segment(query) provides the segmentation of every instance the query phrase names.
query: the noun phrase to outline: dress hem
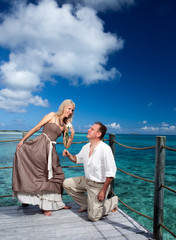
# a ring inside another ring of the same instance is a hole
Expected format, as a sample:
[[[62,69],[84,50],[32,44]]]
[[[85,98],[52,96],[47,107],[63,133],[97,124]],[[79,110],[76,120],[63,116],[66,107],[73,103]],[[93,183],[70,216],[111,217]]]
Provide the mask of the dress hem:
[[[12,198],[16,198],[22,203],[36,205],[38,205],[40,209],[45,210],[57,210],[61,209],[65,207],[65,204],[63,203],[61,194],[53,193],[54,192],[40,193],[29,193],[31,194],[18,192],[13,192],[13,194]]]

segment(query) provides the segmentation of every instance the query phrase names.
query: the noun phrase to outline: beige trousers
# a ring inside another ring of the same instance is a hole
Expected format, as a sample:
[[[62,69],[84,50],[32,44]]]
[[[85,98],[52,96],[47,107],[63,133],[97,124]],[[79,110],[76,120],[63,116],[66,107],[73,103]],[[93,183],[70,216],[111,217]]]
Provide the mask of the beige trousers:
[[[63,183],[63,186],[66,192],[71,196],[72,196],[73,200],[80,205],[82,211],[87,209],[88,213],[88,216],[91,221],[96,221],[100,219],[105,215],[106,215],[110,212],[115,208],[117,207],[118,203],[118,198],[119,197],[115,196],[109,199],[105,199],[104,201],[100,202],[97,197],[104,184],[105,183],[98,183],[87,179],[83,176],[79,177],[76,177],[65,179]],[[107,197],[109,190],[108,188],[106,195],[106,197]],[[85,194],[87,191],[87,195]]]

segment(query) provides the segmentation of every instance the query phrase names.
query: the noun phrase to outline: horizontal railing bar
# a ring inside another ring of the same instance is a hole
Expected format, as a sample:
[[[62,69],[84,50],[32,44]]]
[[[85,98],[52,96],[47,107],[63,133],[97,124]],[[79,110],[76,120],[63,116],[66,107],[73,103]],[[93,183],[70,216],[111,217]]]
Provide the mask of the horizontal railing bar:
[[[3,195],[5,196],[0,196],[0,198],[7,197],[12,197],[12,195]]]
[[[20,141],[22,139],[15,139],[13,140],[8,140],[0,141],[0,143],[9,142]]]
[[[15,139],[13,140],[8,140],[0,141],[0,143],[9,142],[19,141],[22,139]],[[83,143],[87,143],[90,141],[83,141],[81,142],[72,142],[72,144],[79,144]],[[57,144],[63,144],[63,142],[57,142]],[[104,139],[104,141],[108,141],[110,139]],[[33,139],[27,139],[31,141]]]
[[[16,139],[14,140],[10,140],[0,141],[0,143],[9,142],[19,141],[22,139]],[[72,142],[72,144],[79,144],[83,143],[87,143],[90,141],[83,141],[81,142]],[[63,144],[63,142],[56,142],[56,144]],[[32,141],[32,139],[28,139],[28,141]]]
[[[153,218],[150,217],[141,213],[130,207],[121,200],[118,198],[119,201],[125,206],[132,211],[140,215],[149,219],[153,221]],[[112,192],[114,195],[115,196],[117,195],[112,191]]]
[[[0,167],[0,169],[7,169],[12,168],[14,167]]]
[[[155,147],[156,146],[147,147],[139,148],[127,146],[117,142],[118,141],[114,141],[115,143],[123,147],[136,150],[143,150],[154,149]]]
[[[72,144],[76,144],[89,143],[89,141],[85,141],[81,142],[72,142]],[[63,144],[62,142],[61,144]],[[57,143],[58,145],[58,142]]]
[[[143,150],[154,149],[155,147],[155,146],[140,148],[133,147],[125,145],[122,144],[116,141],[114,141],[115,143],[123,147],[136,150]],[[0,143],[10,142],[19,141],[22,139],[15,139],[13,140],[8,140],[0,141]],[[165,146],[162,147],[164,148],[172,151],[176,151],[176,149]],[[72,142],[72,144],[76,144],[87,143],[90,141],[84,141],[80,142]],[[57,142],[57,144],[63,144],[63,142]],[[110,139],[104,139],[104,141],[108,141]],[[29,139],[30,141],[33,139]]]
[[[176,238],[176,235],[172,232],[164,225],[161,223],[161,226],[173,236]]]
[[[176,151],[176,149],[165,146],[161,146],[164,148],[171,151]]]
[[[0,198],[8,197],[12,197],[12,195],[3,195],[5,196],[0,196]],[[69,195],[67,193],[63,193],[62,195]]]
[[[79,165],[81,166],[62,166],[62,168],[76,168],[83,167],[83,165]],[[0,167],[0,169],[5,169],[12,168],[14,167]]]
[[[62,166],[62,168],[76,168],[83,167],[83,165],[79,165],[81,166]]]
[[[162,184],[161,183],[161,187],[166,188],[166,189],[175,193],[176,193],[176,190],[174,190]]]
[[[136,150],[143,150],[154,149],[155,147],[155,146],[140,148],[133,147],[125,145],[122,144],[116,141],[114,141],[115,143],[123,147]],[[15,139],[13,140],[8,140],[0,141],[0,143],[10,142],[19,141],[22,139]],[[172,151],[176,151],[176,149],[165,146],[162,147],[164,148]],[[72,144],[76,144],[87,143],[90,141],[84,141],[80,142],[72,142]],[[63,142],[57,142],[57,144],[63,144]],[[108,141],[110,139],[104,139],[104,141]],[[33,139],[29,139],[30,141]]]
[[[139,179],[143,180],[148,182],[155,183],[155,181],[143,178],[133,174],[127,172],[121,169],[118,168],[116,169],[126,174]]]

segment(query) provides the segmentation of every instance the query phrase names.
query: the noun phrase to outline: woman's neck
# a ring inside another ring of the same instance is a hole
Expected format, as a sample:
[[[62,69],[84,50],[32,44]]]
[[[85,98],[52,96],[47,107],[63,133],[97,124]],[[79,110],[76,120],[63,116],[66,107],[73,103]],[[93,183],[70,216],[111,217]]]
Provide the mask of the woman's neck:
[[[59,122],[61,126],[63,125],[65,121],[64,122],[65,118],[63,114],[57,117],[59,117]]]

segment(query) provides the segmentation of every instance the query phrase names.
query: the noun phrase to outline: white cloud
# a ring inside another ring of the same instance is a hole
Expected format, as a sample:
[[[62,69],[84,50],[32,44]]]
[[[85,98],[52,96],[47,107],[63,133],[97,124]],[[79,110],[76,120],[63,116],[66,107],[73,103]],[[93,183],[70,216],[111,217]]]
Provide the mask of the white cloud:
[[[170,125],[164,122],[163,121],[161,125],[163,126],[161,127],[168,127]]]
[[[4,127],[5,125],[5,123],[0,123],[0,127]]]
[[[148,122],[144,120],[142,123],[145,124]]]
[[[26,108],[29,104],[34,104],[38,106],[48,106],[47,100],[43,99],[39,96],[34,96],[34,93],[41,91],[45,81],[54,81],[52,76],[60,76],[69,79],[72,84],[78,84],[81,78],[82,83],[87,85],[96,83],[100,81],[108,81],[115,78],[119,79],[120,75],[117,69],[113,68],[107,70],[105,67],[108,61],[109,54],[123,48],[123,40],[113,34],[104,32],[103,24],[101,20],[96,14],[95,10],[85,7],[74,10],[72,6],[68,4],[59,8],[55,0],[42,0],[38,5],[28,4],[30,5],[21,4],[16,7],[16,11],[13,14],[4,16],[4,20],[0,25],[0,45],[10,49],[9,62],[3,63],[0,67],[1,84],[3,88],[0,93],[0,108],[12,111],[24,112]],[[22,101],[21,97],[25,91],[27,97]],[[9,96],[4,97],[4,93]],[[15,95],[14,91],[16,91],[16,98]]]
[[[176,130],[176,127],[172,125],[173,126],[161,127],[162,130],[171,131]]]
[[[106,127],[109,128],[117,130],[118,129],[119,131],[120,127],[121,129],[120,124],[118,124],[114,122],[115,123],[107,124]]]
[[[164,121],[159,128],[159,126],[145,126],[140,129],[144,131],[144,132],[151,133],[166,133],[164,134],[170,133],[175,134],[176,132],[176,126],[172,125],[170,127],[170,125],[165,123]]]
[[[0,108],[5,110],[13,112],[17,112],[21,113],[26,112],[26,108],[28,105],[29,104],[33,104],[33,105],[46,107],[48,106],[48,102],[46,99],[44,100],[39,96],[32,96],[30,92],[27,89],[26,91],[22,90],[16,90],[14,91],[10,89],[3,89],[1,90],[0,91]]]
[[[68,2],[75,2],[80,4],[83,5],[96,9],[98,11],[112,10],[115,11],[120,10],[125,6],[129,6],[134,4],[135,2],[135,0],[73,0]]]
[[[142,130],[149,131],[158,131],[160,129],[157,127],[152,127],[154,126],[148,127],[150,126],[145,126],[141,128]]]

